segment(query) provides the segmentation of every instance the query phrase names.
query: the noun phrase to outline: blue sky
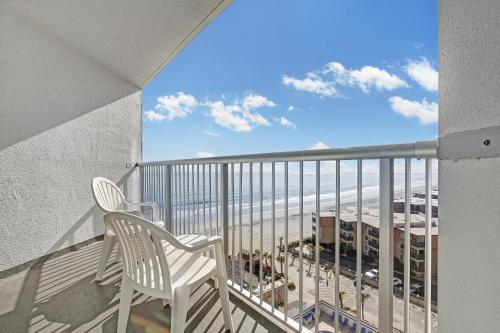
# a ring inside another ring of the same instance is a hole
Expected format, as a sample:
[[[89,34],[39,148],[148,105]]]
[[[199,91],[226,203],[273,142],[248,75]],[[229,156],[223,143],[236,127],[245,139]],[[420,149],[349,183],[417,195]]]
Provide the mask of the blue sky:
[[[437,132],[437,1],[389,1],[236,1],[203,30],[171,63],[166,66],[143,91],[143,157],[145,161],[195,157],[307,149],[313,147],[339,147],[410,142],[435,139]]]

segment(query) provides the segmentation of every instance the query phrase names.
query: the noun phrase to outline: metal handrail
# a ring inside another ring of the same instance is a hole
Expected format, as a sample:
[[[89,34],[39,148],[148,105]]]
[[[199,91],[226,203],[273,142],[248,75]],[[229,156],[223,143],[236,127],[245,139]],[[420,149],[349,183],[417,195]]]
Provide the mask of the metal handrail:
[[[321,161],[335,161],[335,221],[342,221],[342,215],[340,198],[341,166],[343,160],[357,160],[357,212],[362,210],[363,160],[379,160],[379,212],[380,228],[376,234],[379,241],[371,240],[369,249],[378,247],[379,273],[379,332],[390,332],[393,327],[393,274],[392,269],[394,221],[394,159],[404,159],[405,165],[404,179],[405,183],[405,231],[411,228],[410,200],[411,190],[411,169],[412,159],[425,159],[425,181],[426,203],[430,207],[432,167],[432,160],[437,156],[437,143],[433,141],[348,148],[298,151],[159,161],[138,163],[142,179],[143,195],[155,202],[161,202],[162,219],[166,219],[168,230],[175,234],[201,233],[201,225],[204,234],[222,234],[224,242],[224,252],[229,256],[229,240],[231,240],[231,288],[253,301],[296,332],[304,329],[302,319],[297,323],[290,318],[286,310],[282,313],[276,307],[275,274],[271,274],[271,297],[269,305],[264,299],[262,289],[255,293],[253,289],[247,290],[241,274],[244,270],[242,260],[234,259],[237,252],[242,253],[244,236],[249,242],[250,253],[257,249],[263,254],[264,214],[264,165],[269,163],[271,167],[270,183],[271,187],[270,206],[269,227],[271,252],[269,259],[271,272],[275,272],[276,250],[276,239],[276,183],[280,177],[284,182],[284,240],[288,247],[288,194],[289,162],[299,162],[298,208],[298,252],[299,268],[298,291],[299,317],[303,316],[304,274],[302,260],[304,256],[304,161],[315,161],[315,206],[313,218],[314,245],[307,257],[314,259],[315,275],[319,277],[321,228],[317,228],[319,215],[321,211]],[[415,243],[410,238],[410,233],[405,233],[404,246],[404,305],[405,309],[404,318],[405,332],[409,328],[410,280],[411,262],[410,247]],[[351,235],[340,233],[353,227],[352,223],[347,224],[335,223],[335,262],[340,262],[340,245],[355,240]],[[362,272],[362,232],[356,237],[356,272]],[[426,289],[425,304],[426,333],[430,333],[431,307],[431,295]],[[432,252],[429,245],[425,250],[425,279],[430,285]],[[425,218],[425,244],[431,244],[432,213],[430,209]],[[356,278],[356,308],[362,307],[361,273]],[[319,280],[315,279],[314,286],[315,312],[319,311]],[[339,294],[340,270],[335,270],[335,294]],[[254,225],[259,227],[259,244],[254,244]],[[259,265],[259,286],[264,282],[263,265]],[[362,230],[362,215],[358,214],[356,223],[357,231]],[[340,319],[337,311],[334,320],[335,327],[338,332]],[[281,273],[288,279],[288,265],[286,261]],[[283,172],[276,173],[276,163],[283,163]],[[286,309],[288,302],[288,293],[285,287],[284,303]],[[258,181],[254,182],[255,170],[254,165],[258,165]],[[247,216],[243,219],[243,209],[249,202]],[[258,201],[255,200],[255,183],[258,183]],[[356,316],[358,327],[362,320],[360,311]],[[340,309],[339,299],[335,297],[335,308]],[[236,240],[235,227],[238,231],[239,249]],[[314,330],[320,330],[317,321]],[[243,179],[248,182],[243,189]],[[249,195],[244,200],[243,192]],[[238,191],[236,198],[235,187]]]
[[[185,164],[235,163],[270,162],[301,161],[330,160],[380,159],[415,158],[415,159],[436,158],[437,154],[437,141],[424,141],[420,142],[401,144],[365,146],[359,147],[294,151],[240,155],[203,158],[183,159],[145,162],[137,163],[136,166],[170,165]]]

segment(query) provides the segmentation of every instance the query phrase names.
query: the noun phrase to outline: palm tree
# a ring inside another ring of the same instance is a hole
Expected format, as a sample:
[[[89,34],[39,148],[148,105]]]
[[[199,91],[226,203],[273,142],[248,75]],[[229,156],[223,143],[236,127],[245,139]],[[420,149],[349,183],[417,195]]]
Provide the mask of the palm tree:
[[[297,257],[297,253],[294,251],[292,251],[292,261],[290,265],[291,266],[295,265],[294,264],[294,262]]]
[[[338,296],[339,298],[340,308],[343,309],[344,307],[343,300],[344,294],[345,296],[345,291],[340,291]]]
[[[326,278],[326,284],[327,288],[329,284],[329,272],[331,271],[332,267],[333,266],[329,264],[325,264],[324,267]]]
[[[283,264],[285,261],[285,257],[281,255],[279,255],[276,257],[276,261],[280,263],[281,273],[283,273]]]
[[[308,276],[312,275],[311,274],[312,262],[312,252],[314,248],[312,244],[311,243],[307,243],[306,246],[308,250],[309,254],[307,257],[308,257],[309,263]]]
[[[361,305],[362,319],[364,319],[364,304],[366,300],[370,298],[370,295],[366,293],[362,293],[361,296]]]

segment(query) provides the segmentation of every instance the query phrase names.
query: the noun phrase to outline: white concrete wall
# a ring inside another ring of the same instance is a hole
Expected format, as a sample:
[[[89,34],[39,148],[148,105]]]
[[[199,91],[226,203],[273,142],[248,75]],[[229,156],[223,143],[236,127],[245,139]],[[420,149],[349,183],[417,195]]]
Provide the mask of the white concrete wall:
[[[500,328],[500,282],[500,158],[451,161],[440,161],[439,170],[440,211],[439,250],[439,332],[498,332]],[[440,30],[439,137],[458,132],[500,125],[500,0],[487,0],[474,2],[463,0],[440,0]]]
[[[70,46],[65,42],[50,34],[24,17],[12,14],[0,5],[0,149],[23,140],[110,103],[140,90],[133,84],[128,82],[99,63]]]
[[[97,175],[108,177],[124,186],[131,197],[136,196],[136,180],[125,167],[125,162],[136,162],[141,160],[141,90],[117,74],[107,69],[91,58],[82,54],[26,19],[9,13],[0,2],[0,271],[4,270],[54,251],[102,234],[103,229],[101,216],[95,208],[90,189],[90,180]]]
[[[126,161],[139,161],[141,157],[141,93],[135,93],[118,101],[4,149],[0,153],[0,271],[60,249],[102,234],[103,230],[102,216],[94,204],[90,187],[91,179],[99,174],[119,183],[129,194],[132,198],[138,199],[137,172],[131,173],[125,166]]]

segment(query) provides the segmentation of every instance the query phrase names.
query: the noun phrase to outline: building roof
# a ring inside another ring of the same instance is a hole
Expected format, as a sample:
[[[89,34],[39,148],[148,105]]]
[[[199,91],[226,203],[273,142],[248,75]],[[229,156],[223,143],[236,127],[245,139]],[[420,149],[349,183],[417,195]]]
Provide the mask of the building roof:
[[[422,214],[411,214],[411,234],[416,236],[425,235],[425,216]],[[370,209],[363,211],[362,223],[378,229],[380,226],[380,218],[378,209]],[[342,222],[349,223],[353,223],[357,222],[358,215],[353,209],[340,210],[340,218]],[[394,228],[404,231],[405,217],[405,213],[394,213]],[[438,235],[438,218],[432,218],[432,235]],[[320,216],[330,217],[335,216],[335,212],[331,211],[327,212],[322,212]]]

